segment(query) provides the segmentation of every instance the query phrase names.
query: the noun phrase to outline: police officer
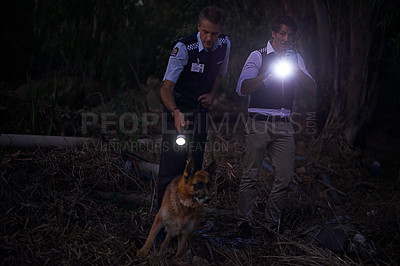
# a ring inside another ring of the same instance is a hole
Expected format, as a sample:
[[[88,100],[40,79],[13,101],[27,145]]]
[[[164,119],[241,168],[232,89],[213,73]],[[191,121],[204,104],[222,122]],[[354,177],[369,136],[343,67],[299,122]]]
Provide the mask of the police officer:
[[[197,34],[180,39],[176,44],[171,53],[161,89],[161,96],[164,107],[163,124],[163,135],[158,182],[158,209],[161,205],[163,196],[167,186],[175,177],[183,173],[190,148],[197,170],[202,167],[205,142],[207,138],[206,117],[207,110],[210,106],[220,84],[222,75],[226,74],[229,60],[230,44],[229,38],[221,33],[224,22],[223,10],[213,6],[207,6],[201,12],[199,17]],[[185,147],[177,147],[174,140],[183,128],[191,133],[187,136],[190,141]]]
[[[283,207],[287,197],[289,183],[292,179],[293,175],[295,149],[294,132],[290,119],[290,114],[294,99],[294,88],[301,87],[315,95],[315,83],[306,68],[302,57],[291,49],[295,39],[296,25],[292,17],[282,16],[273,21],[272,34],[273,39],[268,42],[266,47],[252,52],[247,59],[240,75],[236,90],[239,96],[250,95],[248,111],[249,115],[246,125],[246,152],[243,162],[243,173],[239,190],[238,206],[239,236],[245,238],[251,237],[251,219],[258,179],[258,172],[264,158],[266,148],[271,159],[274,170],[274,182],[270,193],[265,211],[266,224],[272,229],[277,231]],[[291,76],[285,77],[281,76],[283,70],[278,68],[281,63],[292,68]]]

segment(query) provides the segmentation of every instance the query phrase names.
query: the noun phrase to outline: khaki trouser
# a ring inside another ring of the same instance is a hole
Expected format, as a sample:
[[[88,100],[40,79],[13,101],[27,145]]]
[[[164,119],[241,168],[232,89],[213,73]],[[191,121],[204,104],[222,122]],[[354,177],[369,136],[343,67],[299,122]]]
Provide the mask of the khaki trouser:
[[[264,158],[264,153],[266,148],[271,159],[275,178],[266,207],[265,214],[266,222],[269,227],[274,229],[278,227],[282,210],[287,198],[288,192],[288,186],[293,177],[295,147],[293,134],[294,131],[291,123],[261,121],[249,118],[246,125],[246,153],[243,163],[243,174],[239,190],[238,207],[238,216],[239,224],[245,221],[250,222],[256,194],[256,187],[258,183],[258,173]]]

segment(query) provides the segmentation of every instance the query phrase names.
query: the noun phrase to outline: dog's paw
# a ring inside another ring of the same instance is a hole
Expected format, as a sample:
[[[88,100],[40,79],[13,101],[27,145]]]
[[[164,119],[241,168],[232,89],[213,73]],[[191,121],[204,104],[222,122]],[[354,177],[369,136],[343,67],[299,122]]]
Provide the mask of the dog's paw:
[[[142,257],[142,258],[147,256],[147,253],[149,253],[145,250],[142,249],[138,251],[137,254],[138,257]]]

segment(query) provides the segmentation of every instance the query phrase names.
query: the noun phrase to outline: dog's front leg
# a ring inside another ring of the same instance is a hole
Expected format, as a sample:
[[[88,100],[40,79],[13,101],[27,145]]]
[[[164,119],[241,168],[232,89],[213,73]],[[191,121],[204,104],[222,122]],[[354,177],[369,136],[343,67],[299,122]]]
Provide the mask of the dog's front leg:
[[[137,255],[141,257],[145,257],[148,253],[152,245],[155,238],[159,232],[162,228],[163,227],[161,215],[160,217],[159,213],[158,213],[155,218],[154,222],[152,226],[148,237],[144,245],[137,253]]]
[[[180,234],[178,237],[178,248],[177,252],[175,256],[177,257],[181,257],[182,254],[184,250],[186,242],[190,235],[190,233],[186,233],[184,234]]]
[[[168,232],[164,240],[161,245],[161,250],[164,250],[168,245],[171,239],[171,236]]]

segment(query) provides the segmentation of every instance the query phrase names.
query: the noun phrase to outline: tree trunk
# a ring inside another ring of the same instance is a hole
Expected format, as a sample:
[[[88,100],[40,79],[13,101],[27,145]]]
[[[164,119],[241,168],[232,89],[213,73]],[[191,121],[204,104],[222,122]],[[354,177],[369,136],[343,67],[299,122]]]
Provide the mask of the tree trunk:
[[[319,50],[319,75],[322,79],[326,81],[327,77],[330,77],[331,69],[330,63],[331,55],[331,49],[332,45],[331,44],[332,41],[330,37],[329,22],[328,11],[325,3],[320,0],[313,0],[313,1],[317,23],[318,36]]]
[[[358,132],[365,122],[368,116],[366,110],[371,109],[372,96],[375,95],[376,87],[374,83],[369,85],[369,79],[370,53],[373,33],[371,23],[373,5],[367,1],[356,0],[352,1],[340,1],[338,5],[329,11],[334,20],[335,39],[334,78],[334,96],[331,105],[331,109],[323,131],[332,131],[333,129],[344,137],[348,145],[353,144]]]

